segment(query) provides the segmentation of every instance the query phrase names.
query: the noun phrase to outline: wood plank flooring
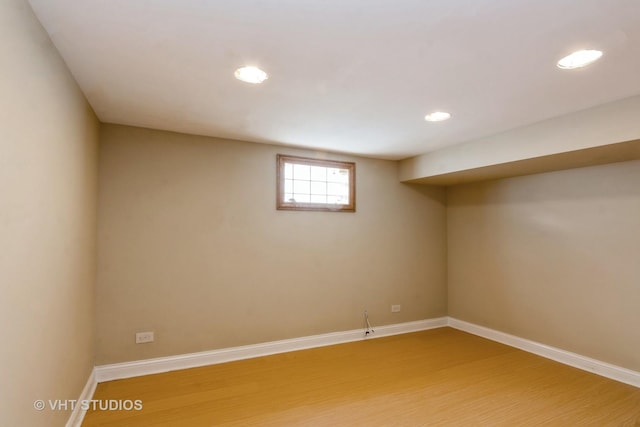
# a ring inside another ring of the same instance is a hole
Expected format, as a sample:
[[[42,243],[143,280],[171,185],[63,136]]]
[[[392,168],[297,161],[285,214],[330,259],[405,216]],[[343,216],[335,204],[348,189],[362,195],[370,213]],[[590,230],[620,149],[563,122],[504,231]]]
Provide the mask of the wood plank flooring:
[[[93,399],[140,399],[144,405],[142,411],[89,411],[82,426],[191,426],[564,426],[640,426],[640,389],[611,380],[450,328],[432,330],[264,357],[204,367],[109,382],[99,384]]]

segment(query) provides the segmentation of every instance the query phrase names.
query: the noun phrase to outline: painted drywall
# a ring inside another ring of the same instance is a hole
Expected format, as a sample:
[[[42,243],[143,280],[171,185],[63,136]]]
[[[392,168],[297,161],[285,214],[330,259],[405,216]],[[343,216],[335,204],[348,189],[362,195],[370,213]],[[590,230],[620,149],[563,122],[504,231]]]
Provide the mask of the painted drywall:
[[[113,125],[102,125],[100,142],[97,301],[98,347],[97,365],[186,353],[359,328],[363,326],[363,312],[367,308],[374,326],[438,317],[446,314],[445,214],[444,189],[398,183],[396,162],[352,157]],[[275,209],[276,153],[356,161],[357,209],[356,213],[281,211]],[[155,331],[155,343],[135,345],[134,334],[140,331]],[[402,312],[390,313],[390,304],[401,304]]]
[[[535,162],[529,164],[527,173],[542,172],[551,167],[559,170],[564,166],[557,161],[556,155],[564,155],[577,152],[577,158],[564,158],[565,167],[577,167],[587,161],[597,164],[602,163],[602,157],[611,157],[618,161],[621,153],[618,143],[640,139],[640,95],[638,95],[585,110],[550,119],[501,133],[465,143],[443,148],[423,155],[400,161],[400,180],[404,182],[418,182],[449,185],[467,179],[483,179],[490,174],[491,168],[495,166],[498,174],[521,175],[522,161],[530,159]],[[630,160],[637,159],[638,148],[625,153]],[[611,153],[607,155],[605,147],[609,147]],[[595,148],[600,150],[588,151]]]
[[[449,186],[459,184],[512,177],[591,166],[633,160],[640,160],[640,139],[618,143],[538,157],[475,168],[462,170],[441,175],[430,176],[419,180],[409,181],[413,183],[422,183],[432,185],[445,185]]]
[[[447,196],[448,260],[448,310],[450,316],[638,371],[640,367],[640,309],[640,191],[640,160],[450,187]]]
[[[0,364],[2,383],[0,390],[0,426],[63,426],[71,411],[35,410],[33,403],[36,399],[78,399],[94,365],[94,294],[96,227],[98,122],[64,64],[26,2],[21,0],[0,1],[0,118],[0,304]]]

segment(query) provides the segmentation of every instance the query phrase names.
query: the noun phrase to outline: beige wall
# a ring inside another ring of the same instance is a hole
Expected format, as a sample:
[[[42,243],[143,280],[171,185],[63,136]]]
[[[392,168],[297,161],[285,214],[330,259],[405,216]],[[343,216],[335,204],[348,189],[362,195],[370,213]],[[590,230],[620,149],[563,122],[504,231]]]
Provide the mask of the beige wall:
[[[281,153],[323,157],[316,153],[266,145],[223,140],[122,126],[103,125],[100,150],[98,286],[97,290],[98,364],[164,356],[359,328],[363,326],[363,309],[368,309],[373,323],[379,325],[418,320],[446,315],[444,190],[398,183],[396,162],[331,155],[332,159],[357,161],[357,213],[293,212],[275,210],[275,155]],[[148,330],[155,331],[156,340],[153,344],[134,345],[134,333]],[[390,313],[390,304],[402,304],[401,313]]]
[[[61,59],[24,0],[3,0],[0,4],[0,216],[0,334],[2,341],[0,348],[0,426],[59,426],[65,424],[70,412],[37,411],[32,407],[35,399],[77,399],[88,378],[94,364],[93,301],[94,285],[98,123]]]
[[[485,326],[635,370],[640,370],[640,229],[640,161],[627,162],[452,187],[447,191],[449,316]]]

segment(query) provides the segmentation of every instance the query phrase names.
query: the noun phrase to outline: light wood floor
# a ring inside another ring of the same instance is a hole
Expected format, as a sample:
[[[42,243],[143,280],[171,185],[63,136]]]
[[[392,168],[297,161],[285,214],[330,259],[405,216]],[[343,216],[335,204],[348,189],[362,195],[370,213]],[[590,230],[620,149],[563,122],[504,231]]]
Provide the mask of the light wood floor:
[[[83,426],[445,426],[640,426],[640,389],[576,369],[506,346],[449,328],[432,330],[296,352],[99,384],[94,399],[142,399],[143,411],[107,411],[87,413]]]

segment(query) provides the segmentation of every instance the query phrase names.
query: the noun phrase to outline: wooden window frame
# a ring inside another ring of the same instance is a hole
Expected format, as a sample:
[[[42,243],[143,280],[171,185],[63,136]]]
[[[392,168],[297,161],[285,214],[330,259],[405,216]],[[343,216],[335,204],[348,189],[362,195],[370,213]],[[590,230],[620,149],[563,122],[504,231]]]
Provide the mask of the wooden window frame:
[[[351,162],[317,159],[295,156],[277,154],[276,193],[276,206],[277,210],[314,211],[337,212],[356,212],[356,202],[355,163]],[[285,173],[284,174],[285,163],[289,163],[345,169],[349,171],[349,204],[328,204],[320,203],[290,202],[284,201]]]

